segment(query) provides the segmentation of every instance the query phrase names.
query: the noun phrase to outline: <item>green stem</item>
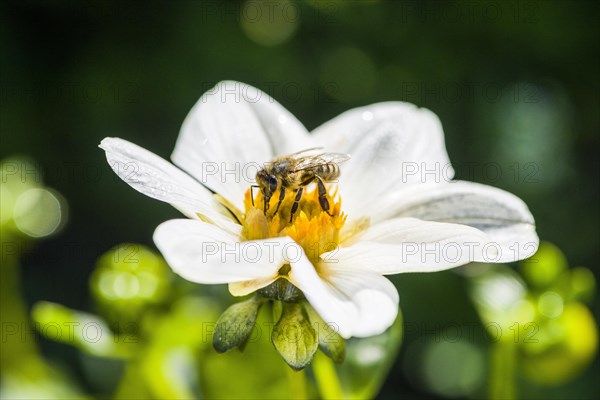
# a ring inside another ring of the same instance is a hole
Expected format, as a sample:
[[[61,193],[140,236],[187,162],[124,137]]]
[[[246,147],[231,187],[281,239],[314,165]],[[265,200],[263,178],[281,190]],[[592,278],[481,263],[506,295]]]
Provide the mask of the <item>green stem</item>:
[[[315,355],[312,362],[312,366],[316,381],[319,393],[322,399],[340,399],[344,398],[341,386],[333,361],[319,351]]]
[[[304,370],[296,371],[286,366],[289,384],[290,392],[290,399],[308,399],[307,382],[306,375]]]
[[[3,372],[20,369],[20,373],[28,377],[34,377],[38,369],[26,366],[29,364],[41,364],[42,362],[34,336],[27,309],[22,299],[18,252],[4,251],[4,247],[9,245],[19,248],[28,244],[11,237],[8,233],[3,231],[1,244],[3,249],[2,260],[0,264],[0,321],[2,325],[3,333],[2,351],[0,353],[0,367]],[[7,249],[13,250],[13,247]]]
[[[489,396],[490,400],[510,400],[516,398],[515,376],[516,360],[516,343],[510,340],[501,340],[492,344],[490,354],[490,372],[489,380],[490,384],[489,391]]]

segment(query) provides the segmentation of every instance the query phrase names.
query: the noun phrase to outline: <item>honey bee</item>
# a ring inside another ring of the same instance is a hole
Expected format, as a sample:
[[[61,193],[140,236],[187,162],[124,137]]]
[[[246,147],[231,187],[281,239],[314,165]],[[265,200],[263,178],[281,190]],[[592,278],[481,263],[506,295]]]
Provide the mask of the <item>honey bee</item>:
[[[266,215],[269,208],[269,202],[274,193],[279,189],[279,199],[274,215],[276,214],[288,190],[296,192],[290,215],[290,223],[298,208],[299,202],[303,193],[304,187],[316,181],[320,206],[328,215],[333,216],[329,211],[330,207],[324,183],[336,180],[340,175],[340,170],[338,164],[350,159],[350,155],[339,153],[331,153],[323,152],[323,148],[312,148],[288,155],[275,158],[263,168],[257,172],[255,179],[257,184],[251,186],[252,203],[254,206],[254,197],[253,192],[254,188],[259,188],[263,196],[264,202],[264,214]]]

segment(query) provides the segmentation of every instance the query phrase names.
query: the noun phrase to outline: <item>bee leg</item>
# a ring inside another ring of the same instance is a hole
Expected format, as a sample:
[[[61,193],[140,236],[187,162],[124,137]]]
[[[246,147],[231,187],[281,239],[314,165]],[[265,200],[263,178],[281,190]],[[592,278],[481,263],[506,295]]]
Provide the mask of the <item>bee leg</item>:
[[[321,178],[317,177],[316,176],[319,197],[318,197],[320,205],[323,211],[327,213],[330,217],[334,215],[329,212],[330,207],[329,200],[328,202],[326,189],[323,182]]]
[[[273,216],[277,213],[279,209],[281,204],[285,197],[285,188],[282,186],[280,190],[280,193],[278,203],[276,208],[273,214]]]
[[[272,198],[268,197],[263,197],[263,202],[264,214],[266,217],[269,207],[270,199]]]
[[[294,215],[298,208],[300,199],[301,199],[303,191],[303,188],[299,188],[296,193],[295,199],[291,209],[289,222],[291,223]]]

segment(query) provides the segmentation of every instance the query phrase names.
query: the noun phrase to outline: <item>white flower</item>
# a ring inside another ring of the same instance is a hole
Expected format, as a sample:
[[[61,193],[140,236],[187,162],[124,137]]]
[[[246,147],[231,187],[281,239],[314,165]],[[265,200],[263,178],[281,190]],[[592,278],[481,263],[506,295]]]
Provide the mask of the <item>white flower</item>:
[[[397,317],[399,297],[394,285],[383,275],[407,272],[431,272],[456,267],[472,261],[507,262],[528,257],[536,251],[538,244],[533,218],[525,204],[515,196],[499,189],[468,182],[452,181],[453,171],[446,152],[441,124],[433,112],[400,102],[380,103],[347,111],[309,133],[295,117],[269,96],[255,88],[238,82],[221,82],[198,101],[185,120],[171,158],[177,167],[145,149],[119,138],[105,138],[101,144],[114,171],[133,188],[153,198],[170,203],[189,218],[166,221],[155,230],[154,241],[174,271],[189,281],[207,284],[228,283],[233,295],[244,295],[265,287],[282,277],[296,286],[326,322],[335,325],[343,337],[376,335],[387,329]],[[348,153],[352,158],[341,166],[342,173],[337,187],[333,184],[334,218],[313,208],[315,196],[307,193],[293,224],[287,224],[287,218],[266,218],[260,208],[251,208],[248,192],[256,167],[274,157],[321,145],[326,151]]]

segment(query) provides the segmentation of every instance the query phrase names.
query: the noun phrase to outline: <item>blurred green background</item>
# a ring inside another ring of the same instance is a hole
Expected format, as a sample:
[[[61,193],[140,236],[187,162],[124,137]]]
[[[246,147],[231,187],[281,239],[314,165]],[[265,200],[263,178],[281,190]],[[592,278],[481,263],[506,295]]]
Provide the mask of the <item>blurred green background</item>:
[[[311,129],[350,108],[381,101],[402,100],[429,108],[440,117],[457,178],[481,182],[509,190],[524,199],[535,216],[540,237],[559,246],[571,266],[587,266],[598,279],[600,179],[598,159],[600,66],[599,2],[572,1],[437,1],[273,1],[268,2],[168,1],[123,2],[63,1],[4,1],[0,6],[1,89],[0,96],[1,157],[28,157],[32,168],[25,179],[54,189],[64,205],[61,224],[53,235],[18,246],[24,313],[39,301],[51,301],[79,310],[94,312],[89,283],[98,257],[119,243],[141,243],[153,249],[151,234],[160,221],[180,216],[175,209],[142,196],[121,182],[109,168],[97,143],[106,136],[121,136],[168,159],[184,117],[200,95],[222,79],[232,79],[254,85],[274,97]],[[434,274],[394,276],[399,291],[405,326],[402,349],[381,391],[380,398],[477,397],[484,393],[489,342],[480,334],[467,338],[467,330],[482,331],[482,320],[468,290],[470,278],[452,271]],[[591,398],[598,393],[600,366],[597,356],[590,365],[568,381],[551,385],[520,377],[518,383],[521,398]],[[99,392],[89,370],[74,348],[40,338],[41,353],[47,358],[58,362],[86,393]],[[439,338],[447,328],[462,329],[460,344]],[[467,377],[449,374],[471,354]],[[430,359],[439,368],[420,373]],[[598,299],[590,307],[598,320]],[[447,374],[450,383],[438,380]],[[93,371],[111,369],[99,365]]]

